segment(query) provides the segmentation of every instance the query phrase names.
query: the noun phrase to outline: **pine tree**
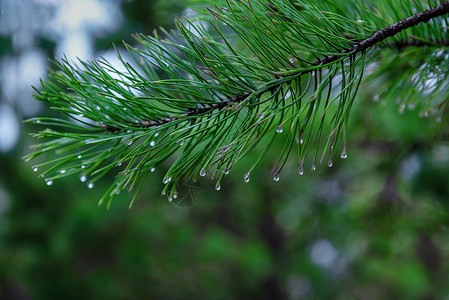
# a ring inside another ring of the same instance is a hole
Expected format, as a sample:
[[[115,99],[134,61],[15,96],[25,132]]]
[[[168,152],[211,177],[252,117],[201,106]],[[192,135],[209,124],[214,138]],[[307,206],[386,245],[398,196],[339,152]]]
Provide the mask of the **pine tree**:
[[[211,175],[216,180],[216,190],[220,189],[222,180],[240,159],[250,152],[257,152],[257,159],[243,178],[248,181],[256,166],[282,133],[286,136],[285,144],[271,172],[276,182],[290,155],[297,154],[297,173],[302,176],[306,167],[314,170],[320,163],[332,166],[335,156],[347,157],[347,150],[350,112],[359,89],[373,81],[381,92],[377,97],[386,101],[400,99],[399,112],[409,108],[440,120],[446,107],[449,93],[448,76],[448,23],[449,3],[445,1],[367,1],[363,0],[341,1],[278,0],[262,1],[229,0],[224,3],[215,1],[209,8],[202,10],[200,19],[177,19],[177,31],[167,32],[162,29],[151,36],[136,34],[137,47],[125,43],[126,54],[116,51],[121,64],[119,68],[102,59],[90,62],[71,62],[66,59],[57,60],[48,80],[36,92],[36,99],[49,103],[55,109],[64,114],[66,118],[42,117],[29,120],[29,122],[50,127],[34,135],[47,141],[34,146],[34,152],[26,156],[26,160],[32,160],[45,153],[56,153],[57,157],[32,166],[35,171],[44,170],[41,174],[49,185],[61,177],[76,174],[92,188],[96,181],[107,173],[116,173],[116,179],[99,202],[110,201],[122,189],[138,191],[149,174],[159,165],[170,160],[171,165],[163,179],[165,187],[162,193],[172,199],[176,198],[179,179],[197,180],[199,176]]]

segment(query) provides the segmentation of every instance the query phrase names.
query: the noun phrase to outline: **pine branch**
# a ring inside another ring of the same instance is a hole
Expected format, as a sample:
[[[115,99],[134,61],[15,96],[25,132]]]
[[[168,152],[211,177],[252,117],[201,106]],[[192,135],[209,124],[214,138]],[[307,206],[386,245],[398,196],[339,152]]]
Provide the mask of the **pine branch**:
[[[179,179],[195,180],[211,169],[219,190],[224,177],[243,156],[256,151],[260,154],[243,179],[248,182],[252,172],[282,132],[287,132],[283,150],[273,168],[273,179],[277,180],[292,151],[298,152],[298,174],[303,175],[306,157],[312,156],[312,170],[326,159],[331,167],[337,144],[342,140],[342,159],[347,157],[347,136],[349,115],[363,77],[365,64],[376,60],[383,63],[379,69],[386,73],[394,70],[389,66],[397,57],[377,55],[393,45],[397,48],[428,45],[436,47],[414,47],[407,51],[419,64],[403,66],[402,76],[392,84],[396,93],[404,93],[403,99],[410,99],[412,92],[418,95],[426,89],[422,102],[437,105],[443,111],[446,102],[432,100],[428,87],[421,85],[422,81],[435,75],[447,62],[440,58],[445,55],[428,53],[441,46],[431,42],[449,40],[438,33],[446,30],[433,21],[449,12],[448,1],[427,10],[410,0],[399,3],[383,2],[368,7],[365,1],[354,1],[353,16],[342,15],[343,8],[330,1],[319,2],[320,8],[312,1],[291,2],[287,0],[273,0],[268,3],[259,2],[227,1],[226,7],[209,9],[212,19],[208,24],[213,30],[206,28],[205,23],[184,19],[177,22],[178,33],[162,32],[165,38],[136,35],[139,48],[124,44],[128,56],[116,51],[122,66],[118,67],[102,60],[76,65],[64,60],[58,61],[49,81],[42,83],[42,89],[37,91],[37,99],[48,102],[72,119],[35,118],[31,122],[53,127],[62,127],[66,133],[47,129],[34,136],[50,140],[35,146],[35,151],[26,157],[28,161],[48,152],[55,152],[61,157],[35,165],[33,169],[47,168],[40,176],[45,176],[48,185],[59,178],[78,173],[82,182],[88,180],[88,187],[93,187],[94,182],[111,171],[118,175],[100,202],[111,200],[122,190],[139,189],[147,176],[171,157],[176,157],[163,179],[165,186],[163,192],[172,200],[176,198]],[[431,94],[449,93],[446,82],[448,75],[444,73],[437,78]],[[415,5],[422,11],[391,25],[372,31],[390,19],[400,19],[401,13],[412,11]],[[410,41],[402,34],[407,29],[415,39]],[[234,31],[233,36],[225,36],[223,28]],[[406,80],[416,83],[409,89]],[[425,61],[428,69],[419,69]],[[377,50],[367,54],[375,45]]]

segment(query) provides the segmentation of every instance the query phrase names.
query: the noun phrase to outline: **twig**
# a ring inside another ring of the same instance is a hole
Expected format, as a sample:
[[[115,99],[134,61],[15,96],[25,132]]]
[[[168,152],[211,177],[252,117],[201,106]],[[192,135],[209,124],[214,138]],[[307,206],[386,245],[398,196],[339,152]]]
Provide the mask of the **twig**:
[[[413,27],[421,23],[426,23],[432,19],[449,13],[449,2],[445,2],[440,5],[431,9],[422,11],[414,15],[396,23],[376,32],[370,37],[355,44],[348,48],[344,49],[337,54],[320,59],[310,65],[317,66],[329,64],[339,60],[344,54],[354,54],[364,52],[373,46],[381,42],[390,37],[392,37],[406,29]],[[253,93],[260,93],[266,90],[266,85],[258,90],[244,93],[236,96],[231,97],[223,101],[203,106],[202,108],[191,109],[182,115],[174,117],[168,117],[163,119],[150,121],[146,120],[136,124],[129,124],[143,128],[148,128],[162,125],[188,117],[197,116],[208,112],[217,109],[221,110],[230,105],[244,101],[247,97]],[[415,46],[424,46],[426,42],[416,41],[395,42],[396,47]],[[314,70],[297,71],[287,75],[293,80],[302,75],[312,72]],[[103,124],[101,126],[105,131],[112,132],[122,131],[122,129],[109,125]],[[282,78],[288,76],[278,76],[277,79]],[[443,45],[449,45],[446,40]]]

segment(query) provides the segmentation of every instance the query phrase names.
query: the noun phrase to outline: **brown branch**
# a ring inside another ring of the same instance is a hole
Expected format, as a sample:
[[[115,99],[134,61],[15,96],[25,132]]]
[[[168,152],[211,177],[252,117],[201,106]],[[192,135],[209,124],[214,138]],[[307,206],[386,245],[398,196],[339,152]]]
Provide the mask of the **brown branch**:
[[[390,37],[391,37],[407,29],[415,26],[421,23],[426,23],[432,19],[449,13],[449,1],[431,9],[420,12],[411,17],[405,19],[387,27],[375,33],[370,37],[342,51],[340,51],[338,55],[333,55],[319,60],[312,64],[315,66],[327,64],[331,63],[340,59],[342,54],[357,53],[363,52],[374,45],[379,43]],[[299,75],[302,72],[298,72]]]
[[[354,54],[364,52],[373,46],[407,29],[415,26],[421,23],[426,23],[430,20],[449,13],[449,2],[445,2],[440,5],[431,9],[422,11],[414,15],[376,32],[370,37],[351,46],[351,47],[344,49],[337,54],[320,59],[310,65],[316,66],[329,64],[339,60],[344,54]],[[221,110],[230,105],[244,101],[250,95],[254,92],[262,92],[266,90],[266,84],[258,90],[251,92],[247,92],[239,95],[233,96],[223,101],[211,104],[205,105],[201,108],[190,109],[185,113],[179,116],[173,117],[168,117],[164,119],[150,121],[146,120],[136,124],[128,124],[132,126],[138,125],[141,128],[148,128],[158,126],[188,117],[198,116],[213,110],[217,109]],[[294,72],[284,76],[279,76],[276,78],[291,77],[293,81],[299,76],[312,72],[312,70]],[[409,41],[407,42],[398,42],[396,46],[420,46],[419,41]],[[112,132],[122,131],[122,129],[109,125],[103,124],[101,126],[105,131]]]

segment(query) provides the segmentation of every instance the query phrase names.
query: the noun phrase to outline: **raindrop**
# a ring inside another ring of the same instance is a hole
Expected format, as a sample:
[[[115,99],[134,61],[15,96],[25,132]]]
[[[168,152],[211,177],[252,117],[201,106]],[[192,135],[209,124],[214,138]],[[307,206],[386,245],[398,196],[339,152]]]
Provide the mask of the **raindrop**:
[[[35,173],[36,172],[38,171],[38,167],[34,166],[33,165],[32,169]]]
[[[299,176],[302,176],[304,173],[303,169],[304,159],[303,159],[299,162],[298,167],[298,172]]]
[[[173,199],[177,199],[178,198],[178,194],[179,193],[175,192],[173,194]]]
[[[181,146],[183,146],[185,142],[184,140],[180,141],[178,144]]]
[[[80,117],[84,117],[84,115],[82,114],[77,115]]]
[[[47,179],[45,180],[47,185],[49,186],[53,184],[53,181],[51,179]]]
[[[37,124],[41,123],[41,121],[39,120],[35,120],[36,125]]]
[[[82,169],[86,168],[86,166],[84,165],[82,165],[81,168]]]
[[[346,151],[343,151],[341,154],[341,158],[344,159],[348,158],[346,157],[348,156]]]
[[[81,175],[80,177],[80,181],[82,182],[86,182],[87,178],[85,175]]]
[[[281,125],[277,127],[276,132],[278,133],[282,133],[283,131],[282,125]]]
[[[161,196],[165,196],[166,195],[166,191],[162,191],[161,194]]]
[[[168,200],[170,202],[172,202],[173,198],[171,197],[169,197]]]
[[[229,174],[229,170],[230,172],[229,168],[225,168],[223,171],[223,172],[225,175]]]
[[[97,104],[96,109],[100,111],[101,109]]]
[[[64,169],[62,170],[58,171],[62,174],[66,173],[66,170]]]
[[[124,143],[129,146],[130,145],[133,143],[131,140],[129,140]],[[110,149],[109,148],[109,150],[110,150]]]
[[[405,104],[401,104],[400,107],[400,111],[399,109],[400,114],[404,114],[406,105]]]
[[[278,181],[280,180],[279,174],[275,174],[273,177],[273,180],[277,182]]]
[[[415,108],[415,104],[414,103],[410,103],[409,105],[408,103],[408,108],[409,110],[413,110]]]
[[[163,182],[165,184],[169,183],[171,181],[171,177],[164,177]]]
[[[221,184],[218,182],[215,186],[215,190],[218,191],[221,189]]]
[[[315,171],[316,169],[315,163],[314,162],[311,168],[312,171]]]
[[[158,131],[157,134],[156,132],[154,136],[156,137],[160,136],[159,135]]]
[[[119,195],[120,193],[120,191],[118,191],[117,190],[116,195]]]
[[[300,160],[298,164],[298,172],[299,176],[302,176],[304,173],[304,158]]]
[[[153,167],[149,170],[152,172],[155,172],[156,168],[155,170],[155,167]]]
[[[250,180],[250,178],[251,172],[247,172],[244,176],[243,178],[245,182],[249,182]]]
[[[263,113],[259,115],[259,119],[263,119],[265,115]]]
[[[304,142],[305,141],[301,138],[300,140],[300,144],[303,144]]]
[[[94,183],[93,182],[89,182],[87,185],[88,188],[91,189],[94,187]]]
[[[332,167],[333,165],[332,159],[329,159],[328,164],[327,162],[328,167]]]
[[[77,158],[80,159],[82,158],[82,155],[78,155]]]
[[[201,169],[199,175],[203,177],[206,176],[206,170],[205,169]]]
[[[150,144],[151,147],[155,146],[155,141],[151,141]]]
[[[375,95],[373,98],[373,101],[377,103],[377,101],[378,103],[380,99],[379,95]]]
[[[122,109],[125,111],[128,109],[126,107]]]

